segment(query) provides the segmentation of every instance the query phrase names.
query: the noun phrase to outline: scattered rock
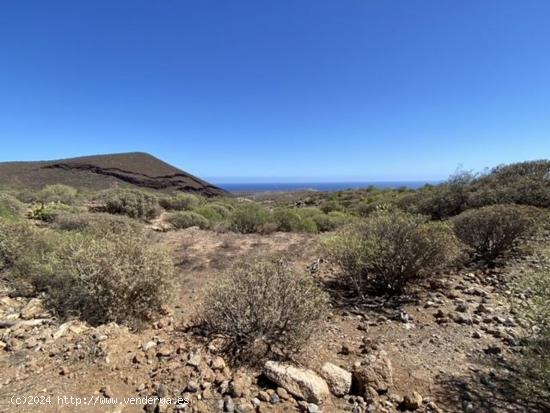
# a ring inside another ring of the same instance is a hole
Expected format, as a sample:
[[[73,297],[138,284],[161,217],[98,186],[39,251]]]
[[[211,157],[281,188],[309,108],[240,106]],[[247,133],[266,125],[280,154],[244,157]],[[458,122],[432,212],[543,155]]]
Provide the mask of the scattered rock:
[[[343,396],[349,393],[351,388],[352,380],[352,373],[344,369],[333,364],[326,362],[322,367],[321,371],[321,375],[325,378],[332,393],[337,396]]]
[[[420,408],[422,404],[423,400],[422,396],[417,392],[416,391],[412,391],[412,392],[404,395],[402,404],[401,404],[404,409],[409,410],[416,410]]]
[[[280,386],[284,388],[290,393],[309,402],[318,404],[323,403],[330,397],[330,392],[327,383],[313,371],[274,361],[267,361],[264,366],[264,374],[271,380]]]
[[[364,363],[354,369],[353,374],[358,383],[360,394],[366,396],[368,392],[368,386],[372,387],[379,393],[387,392],[389,388],[393,385],[393,371],[391,362],[386,352],[382,350],[375,354],[368,355]]]

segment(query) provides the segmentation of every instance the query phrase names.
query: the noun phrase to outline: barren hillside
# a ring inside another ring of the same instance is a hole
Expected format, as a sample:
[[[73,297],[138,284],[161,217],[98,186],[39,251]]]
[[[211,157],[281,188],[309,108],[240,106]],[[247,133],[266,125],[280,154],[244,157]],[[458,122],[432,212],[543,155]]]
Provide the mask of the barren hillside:
[[[129,185],[158,190],[190,192],[211,196],[223,194],[224,190],[215,186],[145,153],[130,153],[100,155],[58,160],[31,162],[10,162],[0,163],[0,186],[38,188],[51,184],[61,183],[79,188],[104,189],[120,185],[125,186]]]

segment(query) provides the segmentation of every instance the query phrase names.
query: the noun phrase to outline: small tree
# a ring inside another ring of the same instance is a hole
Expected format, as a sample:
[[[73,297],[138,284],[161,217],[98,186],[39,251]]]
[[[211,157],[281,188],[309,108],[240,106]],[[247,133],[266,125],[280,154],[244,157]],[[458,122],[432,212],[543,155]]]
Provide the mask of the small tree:
[[[343,229],[333,236],[325,240],[323,244],[328,258],[339,266],[354,289],[361,294],[370,292],[381,293],[400,293],[412,281],[427,277],[435,271],[447,265],[457,258],[460,252],[460,244],[454,235],[450,226],[441,222],[428,222],[426,218],[397,211],[373,213],[369,218]]]
[[[456,235],[467,245],[471,248],[477,258],[490,261],[495,259],[500,256],[505,252],[511,249],[517,239],[522,236],[527,234],[533,226],[533,221],[528,213],[527,208],[515,205],[494,205],[466,211],[452,219]]]
[[[201,310],[200,320],[209,333],[224,335],[228,340],[232,350],[247,353],[253,350],[263,349],[264,352],[277,351],[287,354],[300,350],[314,332],[319,322],[324,316],[328,303],[327,296],[310,275],[293,271],[287,259],[278,257],[242,263],[231,270],[221,279],[210,286]]]

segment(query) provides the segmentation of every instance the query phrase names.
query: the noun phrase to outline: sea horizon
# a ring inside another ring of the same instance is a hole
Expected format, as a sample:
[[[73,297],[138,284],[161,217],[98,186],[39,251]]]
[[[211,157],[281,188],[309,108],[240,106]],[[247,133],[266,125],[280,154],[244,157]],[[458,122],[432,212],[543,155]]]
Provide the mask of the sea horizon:
[[[281,192],[304,191],[325,191],[329,192],[353,189],[362,189],[372,187],[383,189],[395,189],[403,187],[411,189],[417,189],[427,184],[436,184],[440,181],[366,181],[318,182],[228,182],[218,183],[214,181],[212,183],[232,193],[255,192]]]

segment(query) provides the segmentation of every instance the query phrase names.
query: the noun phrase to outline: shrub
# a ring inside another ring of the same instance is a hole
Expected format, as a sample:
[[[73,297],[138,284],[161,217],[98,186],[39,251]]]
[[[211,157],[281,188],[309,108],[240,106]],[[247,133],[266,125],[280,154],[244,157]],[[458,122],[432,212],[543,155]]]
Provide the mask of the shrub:
[[[56,232],[45,229],[40,229],[26,222],[13,222],[9,223],[0,221],[0,269],[9,268],[14,276],[13,285],[17,287],[24,283],[33,284],[38,290],[53,272],[52,265],[54,261],[51,259],[56,249],[61,243],[61,239]]]
[[[173,264],[168,254],[163,250],[149,246],[141,236],[125,234],[124,236],[95,236],[76,233],[60,246],[53,261],[54,270],[47,281],[46,291],[50,301],[62,317],[76,315],[92,324],[99,324],[113,321],[136,326],[155,317],[169,298],[174,287],[174,275]]]
[[[317,227],[314,220],[306,216],[302,216],[298,211],[298,209],[281,208],[273,212],[273,218],[278,230],[285,232],[317,232]]]
[[[16,198],[8,194],[4,193],[0,193],[0,218],[11,219],[21,216],[24,214],[26,208],[25,205]]]
[[[327,296],[310,275],[294,272],[286,259],[280,258],[257,260],[240,264],[227,273],[225,277],[210,286],[202,307],[201,321],[209,333],[223,336],[227,338],[232,349],[246,352],[263,348],[266,352],[277,351],[287,354],[297,351],[307,342],[325,313],[328,302]]]
[[[29,218],[46,222],[51,223],[55,221],[60,214],[75,213],[79,212],[78,208],[64,204],[54,203],[52,204],[41,204],[30,211],[28,215]]]
[[[315,224],[317,230],[321,232],[331,231],[335,229],[339,226],[337,221],[332,218],[327,214],[322,213],[312,217],[311,219]]]
[[[160,206],[168,210],[175,210],[179,211],[186,210],[191,210],[199,206],[201,202],[200,198],[195,195],[187,193],[181,193],[176,195],[165,197],[159,199]]]
[[[332,211],[327,214],[336,227],[341,227],[350,222],[354,218],[349,215],[343,212],[337,211]]]
[[[24,251],[21,245],[22,238],[26,236],[30,239],[30,235],[26,234],[30,231],[30,227],[26,224],[20,223],[14,223],[0,220],[0,270],[12,266]]]
[[[373,292],[399,293],[412,281],[423,278],[450,263],[459,256],[460,244],[447,224],[439,222],[427,222],[426,218],[401,212],[378,212],[361,222],[345,228],[323,242],[324,248],[329,259],[340,266],[351,285],[358,293]]]
[[[100,195],[100,199],[103,204],[105,211],[109,213],[125,215],[132,218],[149,219],[157,217],[160,213],[160,206],[157,197],[149,193],[133,189],[114,189],[105,191]]]
[[[220,211],[222,207],[210,205],[203,205],[193,210],[193,212],[203,216],[205,218],[212,223],[221,221],[224,219],[224,215],[221,214]],[[230,211],[226,211],[227,214]]]
[[[528,233],[531,228],[533,222],[525,208],[513,205],[495,205],[467,211],[452,219],[456,236],[472,249],[477,258],[490,261],[500,256],[511,248],[516,240],[520,237]]]
[[[168,222],[173,226],[178,229],[184,229],[190,227],[196,226],[202,229],[207,229],[210,225],[209,221],[203,216],[197,213],[189,211],[180,211],[169,214],[166,218],[167,222]]]
[[[137,233],[126,233],[122,236],[111,233],[107,235],[95,233],[61,232],[35,227],[25,223],[0,223],[0,267],[9,268],[15,285],[25,282],[32,286],[34,290],[44,292],[48,302],[63,318],[75,315],[89,322],[95,324],[113,321],[127,324],[136,325],[153,317],[167,301],[174,282],[173,265],[167,253],[149,245],[142,235]]]
[[[451,177],[445,182],[436,186],[427,186],[410,195],[406,195],[398,201],[398,205],[405,211],[427,215],[434,219],[444,219],[459,214],[467,208],[467,203],[470,195],[471,185],[475,178],[473,175],[467,172],[461,172]]]
[[[68,205],[72,205],[76,201],[77,190],[69,186],[60,184],[55,184],[53,185],[48,185],[38,192],[36,197],[36,201],[46,203],[60,203]]]
[[[271,217],[269,211],[257,204],[251,202],[249,203],[244,203],[237,206],[231,217],[231,225],[233,230],[243,233],[253,233],[262,232],[265,225],[269,222]]]
[[[216,203],[213,203],[209,204],[210,208],[214,210],[220,216],[225,219],[230,217],[233,209],[230,205],[214,202]]]
[[[328,213],[334,211],[343,211],[345,208],[336,200],[327,200],[322,203],[322,204],[320,208],[323,212]]]
[[[519,372],[521,373],[521,387],[530,398],[534,396],[537,400],[550,400],[550,305],[550,269],[546,269],[526,276],[516,287],[518,294],[521,298],[519,303],[521,307],[519,312],[527,323],[531,332],[526,341],[526,349]]]
[[[139,222],[123,216],[118,216],[105,213],[61,213],[56,216],[54,220],[54,227],[61,230],[70,231],[89,232],[99,234],[115,234],[122,235],[128,233],[137,233],[142,231],[143,227]]]
[[[491,170],[491,172],[479,178],[473,183],[468,203],[468,207],[480,207],[488,205],[500,203],[500,204],[511,203],[549,208],[550,206],[550,160],[537,160],[499,166]]]

